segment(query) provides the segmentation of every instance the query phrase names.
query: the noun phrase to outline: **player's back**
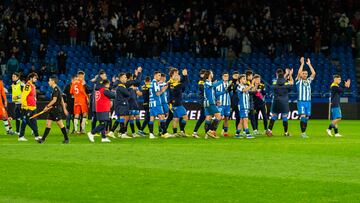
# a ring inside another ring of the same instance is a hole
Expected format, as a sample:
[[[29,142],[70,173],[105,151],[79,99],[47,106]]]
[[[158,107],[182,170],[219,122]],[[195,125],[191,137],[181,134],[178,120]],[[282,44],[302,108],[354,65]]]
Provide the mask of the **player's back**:
[[[78,79],[77,79],[73,81],[71,85],[71,89],[70,91],[74,96],[74,101],[75,103],[82,102],[87,102],[87,97],[85,89],[85,85],[84,85],[82,80]]]
[[[287,102],[288,102],[289,98],[289,92],[291,91],[292,87],[292,85],[290,85],[286,82],[285,78],[278,78],[273,84],[274,95],[273,98],[274,101]]]

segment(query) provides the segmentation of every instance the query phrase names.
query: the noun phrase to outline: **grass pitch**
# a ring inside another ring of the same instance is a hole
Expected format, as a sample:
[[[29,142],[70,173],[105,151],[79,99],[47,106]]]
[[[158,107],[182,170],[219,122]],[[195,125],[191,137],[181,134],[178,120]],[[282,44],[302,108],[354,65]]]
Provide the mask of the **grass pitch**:
[[[111,143],[100,143],[100,138],[96,137],[96,143],[90,144],[86,136],[70,136],[70,145],[60,145],[63,138],[55,123],[46,143],[42,145],[36,144],[29,132],[27,133],[28,143],[19,143],[16,137],[5,135],[2,126],[0,133],[0,202],[360,202],[360,128],[359,121],[343,121],[340,125],[340,132],[345,137],[339,138],[330,138],[326,136],[325,130],[329,122],[320,120],[310,120],[308,130],[309,139],[300,139],[299,121],[290,121],[289,129],[292,137],[282,137],[282,125],[280,120],[275,125],[274,137],[259,136],[252,140],[225,138],[211,140],[186,138],[162,139],[151,140],[142,138],[127,140],[116,139]],[[187,128],[189,134],[193,128],[195,121],[190,121]],[[40,135],[44,130],[44,121],[39,121]],[[230,132],[234,132],[234,128],[230,128]]]

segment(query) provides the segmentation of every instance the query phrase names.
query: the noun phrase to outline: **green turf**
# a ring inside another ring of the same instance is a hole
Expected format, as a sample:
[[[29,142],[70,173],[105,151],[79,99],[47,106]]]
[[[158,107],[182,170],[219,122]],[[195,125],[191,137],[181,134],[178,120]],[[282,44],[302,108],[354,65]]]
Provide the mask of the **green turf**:
[[[358,202],[360,198],[360,121],[343,121],[340,125],[340,131],[344,138],[330,138],[324,133],[329,121],[310,120],[308,134],[311,139],[304,140],[299,137],[299,121],[291,121],[289,128],[293,136],[288,138],[282,136],[282,122],[276,122],[275,136],[271,138],[260,136],[253,140],[226,138],[214,140],[183,138],[149,140],[141,138],[130,140],[115,140],[111,143],[101,144],[99,137],[94,144],[89,143],[86,136],[71,136],[71,145],[61,145],[62,137],[58,128],[54,125],[47,142],[42,145],[36,144],[31,136],[27,135],[28,143],[18,143],[16,137],[8,136],[1,129],[0,144],[0,202],[195,202]],[[44,129],[44,122],[39,122],[41,135]],[[189,122],[188,129],[192,129],[195,122]]]

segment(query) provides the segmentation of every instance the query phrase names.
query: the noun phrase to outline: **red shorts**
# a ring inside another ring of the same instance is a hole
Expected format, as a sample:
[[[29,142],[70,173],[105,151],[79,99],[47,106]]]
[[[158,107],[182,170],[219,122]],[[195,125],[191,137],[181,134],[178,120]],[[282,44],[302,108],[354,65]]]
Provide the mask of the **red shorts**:
[[[74,107],[74,115],[80,115],[86,113],[88,113],[88,105],[85,103],[77,103],[79,104],[75,104]]]

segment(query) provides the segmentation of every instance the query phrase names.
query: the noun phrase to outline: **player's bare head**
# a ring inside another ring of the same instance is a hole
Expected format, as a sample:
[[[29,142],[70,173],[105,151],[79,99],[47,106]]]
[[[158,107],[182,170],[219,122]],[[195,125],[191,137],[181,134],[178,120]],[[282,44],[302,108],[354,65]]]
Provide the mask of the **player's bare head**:
[[[240,74],[239,77],[239,79],[238,79],[241,84],[245,84],[247,80],[246,79],[246,75],[244,74]]]
[[[169,72],[170,78],[173,78],[174,75],[179,75],[179,72],[177,68],[171,67]]]
[[[144,80],[145,83],[147,84],[151,82],[151,77],[150,76],[146,76]]]
[[[31,82],[36,82],[38,78],[38,77],[37,73],[30,73],[28,76],[28,80],[33,81]]]
[[[238,71],[234,71],[232,74],[233,79],[236,79],[236,81],[239,77],[239,72]]]
[[[159,71],[155,71],[154,74],[154,78],[156,81],[160,81],[161,77],[161,72]]]
[[[335,75],[333,75],[333,79],[334,83],[339,84],[341,83],[341,76],[337,74]]]
[[[79,77],[77,78],[84,79],[85,77],[85,72],[83,71],[78,71],[77,76]]]
[[[304,70],[303,70],[300,75],[302,79],[305,79],[303,80],[307,79],[308,75],[308,71]]]
[[[73,75],[72,75],[71,79],[72,81],[77,78],[77,75],[75,74]]]
[[[200,80],[201,79],[205,78],[204,77],[204,73],[206,72],[206,69],[201,69],[199,73]]]
[[[102,81],[103,86],[105,86],[107,88],[111,87],[110,86],[110,81],[106,79]]]
[[[276,70],[276,74],[277,78],[283,78],[284,76],[284,71],[283,70],[279,68],[279,69]]]
[[[204,74],[204,79],[207,80],[211,80],[213,78],[213,74],[212,71],[208,70],[206,70]]]
[[[253,79],[253,71],[251,70],[246,70],[245,75],[246,75],[246,79],[250,81],[251,80]]]
[[[223,72],[222,75],[222,80],[224,81],[228,81],[229,79],[229,73],[227,72]]]
[[[127,82],[127,78],[126,73],[120,73],[119,75],[119,79],[122,84],[123,82],[123,84]]]
[[[55,86],[58,82],[58,80],[57,76],[54,75],[49,77],[49,81],[48,82],[51,87]]]
[[[19,80],[20,76],[20,73],[16,72],[12,74],[12,81],[14,81],[14,82],[18,80]]]
[[[160,81],[162,82],[166,81],[166,75],[167,74],[161,73],[161,77]],[[173,76],[176,75],[175,73]]]
[[[133,74],[129,72],[127,73],[126,74],[127,80],[133,80]]]
[[[103,80],[107,79],[107,76],[105,71],[104,70],[100,70],[98,74],[102,80]]]

